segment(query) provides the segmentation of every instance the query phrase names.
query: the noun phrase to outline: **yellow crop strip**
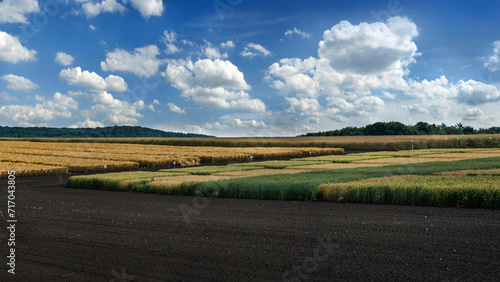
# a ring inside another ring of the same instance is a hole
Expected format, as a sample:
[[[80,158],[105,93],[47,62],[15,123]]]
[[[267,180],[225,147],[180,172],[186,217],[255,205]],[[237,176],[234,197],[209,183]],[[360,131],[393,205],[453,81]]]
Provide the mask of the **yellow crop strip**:
[[[22,162],[32,164],[49,165],[67,167],[70,172],[97,172],[127,170],[135,170],[141,167],[153,168],[190,166],[204,164],[236,162],[247,162],[252,160],[269,159],[276,159],[343,154],[343,149],[331,148],[281,148],[257,147],[243,148],[209,147],[173,146],[159,145],[126,144],[108,143],[82,143],[7,141],[0,141],[0,162]],[[49,170],[45,170],[45,174],[50,174]]]

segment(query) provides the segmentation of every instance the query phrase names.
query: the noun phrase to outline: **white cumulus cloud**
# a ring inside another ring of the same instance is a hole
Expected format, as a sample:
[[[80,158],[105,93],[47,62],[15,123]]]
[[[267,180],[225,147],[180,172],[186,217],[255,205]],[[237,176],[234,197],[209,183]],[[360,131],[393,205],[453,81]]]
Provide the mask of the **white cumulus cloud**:
[[[118,76],[110,75],[104,79],[95,72],[84,71],[79,67],[60,70],[59,77],[65,80],[68,84],[78,86],[84,87],[95,90],[102,90],[118,92],[123,92],[127,90],[127,85],[124,80],[124,79]]]
[[[218,48],[216,47],[211,46],[207,46],[206,48],[205,46],[204,52],[205,56],[209,58],[210,59],[214,59],[227,58],[228,56],[228,54],[227,53],[221,54]]]
[[[256,56],[263,56],[263,57],[271,55],[272,53],[264,47],[262,45],[253,43],[249,43],[244,49],[244,50],[241,54],[242,56],[252,58]]]
[[[5,0],[2,2],[0,2],[0,23],[23,23],[23,24],[27,23],[27,15],[32,13],[41,12],[37,0]]]
[[[34,105],[11,105],[0,107],[0,117],[4,120],[11,121],[18,125],[25,126],[46,126],[48,122],[53,120],[59,117],[70,118],[72,114],[71,110],[78,110],[78,103],[70,97],[63,95],[60,93],[55,93],[51,99],[43,101],[44,102]]]
[[[328,61],[332,68],[338,71],[349,72],[360,74],[379,74],[387,72],[400,72],[413,61],[417,54],[417,45],[411,40],[418,35],[417,26],[407,18],[394,17],[389,19],[386,24],[379,22],[370,24],[366,23],[361,23],[358,25],[353,25],[347,21],[343,21],[330,29],[325,31],[323,35],[323,39],[319,44],[320,47],[318,51],[319,57]]]
[[[244,109],[261,112],[265,112],[265,105],[260,99],[251,99],[249,94],[244,91],[252,88],[245,81],[243,73],[239,71],[237,67],[230,62],[218,59],[213,60],[207,59],[201,59],[194,63],[188,58],[187,60],[170,60],[166,70],[163,74],[167,82],[170,82],[172,86],[182,91],[182,96],[191,99],[197,104],[207,107],[222,108]]]
[[[472,121],[481,119],[481,118],[484,114],[482,110],[477,108],[472,108],[474,109],[468,109],[466,110],[464,116],[463,114],[463,119],[466,121]]]
[[[500,69],[500,41],[496,41],[493,43],[494,51],[493,49],[493,54],[489,59],[489,60],[484,66],[490,70],[492,72],[493,72]]]
[[[0,98],[1,98],[6,101],[10,102],[11,101],[18,101],[18,98],[14,96],[12,96],[8,93],[4,91],[3,91],[1,92],[0,93]]]
[[[285,35],[289,37],[290,37],[294,34],[296,34],[302,36],[302,38],[309,38],[311,35],[308,33],[300,30],[295,27],[294,28],[293,30],[288,30],[283,34]]]
[[[63,52],[57,52],[56,55],[55,61],[60,64],[64,66],[68,66],[72,64],[74,60],[74,57],[70,55]]]
[[[242,121],[241,119],[237,118],[235,118],[232,123],[232,125],[238,128],[250,128],[248,127],[257,128],[267,128],[268,126],[262,121],[259,122],[255,120]]]
[[[228,41],[226,42],[222,42],[221,45],[222,48],[235,48],[235,43],[232,41]]]
[[[132,6],[139,11],[142,16],[143,17],[147,19],[148,18],[152,16],[160,16],[162,15],[164,11],[164,7],[163,2],[162,0],[129,0]]]
[[[34,50],[30,50],[23,46],[20,42],[18,37],[12,36],[6,32],[0,31],[0,60],[11,63],[16,63],[22,61],[32,61],[36,60],[36,56],[37,52]]]
[[[125,7],[121,4],[119,3],[115,0],[104,0],[100,2],[87,2],[82,5],[82,8],[86,16],[90,18],[95,17],[102,13],[106,12],[111,13],[118,12],[122,13],[125,11]]]
[[[87,118],[86,120],[82,122],[78,122],[75,124],[68,127],[69,128],[91,128],[104,127],[104,126],[101,122],[95,121],[93,121]]]
[[[131,105],[131,104],[125,101],[114,98],[112,94],[108,93],[105,91],[101,91],[92,95],[92,100],[95,104],[88,113],[87,115],[91,117],[98,113],[104,113],[107,115],[106,122],[111,124],[118,125],[134,125],[138,123],[138,118],[142,118],[144,116],[137,112],[137,110],[145,109],[145,103],[141,100],[136,102]]]
[[[319,103],[316,99],[304,98],[299,99],[292,97],[293,98],[287,97],[286,96],[286,100],[290,103],[290,108],[285,112],[290,113],[300,113],[300,114],[317,112],[320,108],[320,104]]]
[[[168,103],[167,105],[169,106],[169,110],[172,112],[182,114],[186,114],[186,112],[176,105],[172,103]]]
[[[175,43],[177,40],[177,33],[175,33],[171,28],[170,31],[165,30],[163,35],[162,40],[164,43],[166,47],[165,53],[168,54],[173,54],[177,53],[181,51],[181,49],[175,45]]]
[[[101,68],[105,71],[122,71],[131,72],[141,77],[150,77],[158,72],[161,61],[156,57],[160,54],[159,49],[156,45],[151,45],[139,48],[136,48],[132,54],[124,50],[116,49],[112,52],[108,52],[106,55],[106,61],[101,61]]]
[[[27,92],[31,90],[39,88],[39,85],[24,77],[11,74],[10,74],[0,77],[0,78],[8,82],[7,88],[14,90],[26,91]]]
[[[493,85],[488,85],[478,81],[470,80],[466,81],[460,80],[457,85],[458,91],[458,97],[457,95],[458,102],[469,105],[473,106],[493,102],[500,101],[500,91]]]

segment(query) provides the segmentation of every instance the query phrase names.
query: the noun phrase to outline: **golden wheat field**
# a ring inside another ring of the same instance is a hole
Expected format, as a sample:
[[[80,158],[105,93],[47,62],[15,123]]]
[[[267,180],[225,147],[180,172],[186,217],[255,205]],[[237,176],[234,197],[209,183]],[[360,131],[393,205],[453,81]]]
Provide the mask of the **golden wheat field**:
[[[145,144],[158,145],[191,146],[238,147],[308,147],[331,148],[343,148],[347,150],[402,150],[421,149],[452,148],[490,148],[500,145],[500,134],[483,134],[479,135],[418,135],[414,136],[408,135],[386,136],[336,136],[314,137],[258,137],[222,138],[218,137],[202,138],[31,138],[33,139],[23,138],[12,139],[4,138],[0,138],[0,140],[33,141],[42,142],[56,142],[101,143]]]
[[[251,147],[241,148],[157,145],[106,143],[83,143],[8,141],[0,141],[0,176],[5,177],[7,171],[16,168],[20,169],[19,173],[26,176],[52,174],[72,172],[96,172],[130,170],[135,170],[141,168],[158,168],[175,166],[190,166],[204,164],[236,162],[242,162],[254,160],[294,158],[308,156],[317,156],[339,154],[343,154],[343,149],[331,148]],[[54,168],[66,168],[65,172]],[[35,165],[40,165],[38,171]]]

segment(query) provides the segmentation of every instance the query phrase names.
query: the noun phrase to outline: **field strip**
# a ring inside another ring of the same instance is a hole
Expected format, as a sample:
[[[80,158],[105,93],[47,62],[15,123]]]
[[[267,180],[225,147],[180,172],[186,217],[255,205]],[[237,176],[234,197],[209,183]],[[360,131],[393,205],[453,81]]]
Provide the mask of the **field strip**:
[[[101,143],[43,143],[20,141],[0,141],[0,161],[9,162],[17,162],[63,166],[68,167],[70,172],[105,172],[105,165],[107,171],[128,170],[135,170],[141,168],[183,167],[204,164],[239,162],[248,162],[253,160],[276,159],[286,159],[310,156],[337,155],[344,153],[343,149],[333,148],[268,148],[258,148],[254,147],[244,148],[209,147],[186,147],[158,145],[148,145]]]
[[[385,165],[398,164],[406,164],[423,163],[428,162],[447,161],[451,161],[468,159],[471,157],[467,157],[462,156],[458,157],[438,158],[429,157],[423,158],[425,157],[412,157],[408,158],[404,157],[392,158],[379,159],[359,161],[354,161],[353,164],[381,164]]]
[[[415,156],[415,158],[440,158],[438,159],[445,158],[452,158],[456,159],[461,158],[470,158],[491,157],[495,157],[500,156],[500,150],[490,150],[488,151],[478,151],[463,153],[450,153],[431,155],[427,155]]]
[[[500,169],[490,169],[488,170],[470,170],[450,171],[433,173],[433,175],[454,175],[458,176],[477,175],[500,175]]]
[[[392,151],[399,150],[422,149],[455,148],[475,147],[476,148],[495,147],[500,144],[500,134],[480,134],[476,135],[418,135],[412,136],[408,135],[386,136],[340,136],[318,137],[266,137],[244,138],[55,138],[19,138],[15,139],[5,138],[0,139],[1,140],[31,141],[34,143],[38,142],[53,143],[62,142],[80,144],[141,144],[183,146],[228,147],[310,147],[333,148],[343,148],[346,150],[388,150]]]
[[[311,165],[295,166],[287,167],[282,171],[294,171],[296,170],[301,172],[304,171],[322,170],[337,169],[355,168],[360,167],[365,167],[382,166],[387,164],[381,163],[382,164],[374,163],[376,164],[366,163],[359,163],[355,162],[353,163],[339,163],[319,164]]]
[[[473,207],[490,208],[500,208],[500,173],[492,174],[490,170],[480,170],[485,173],[456,174],[436,173],[429,175],[407,175],[388,177],[371,178],[363,180],[332,184],[323,184],[318,187],[324,201],[343,202],[368,203],[395,204],[439,206]]]
[[[68,174],[68,169],[67,167],[36,164],[31,164],[19,162],[0,162],[0,178],[7,178],[8,174],[8,171],[15,171],[16,176],[26,177],[33,176],[45,175],[50,174],[54,175],[59,174]]]
[[[297,170],[277,169],[260,169],[258,170],[239,171],[227,172],[216,173],[212,175],[216,175],[218,176],[241,177],[246,177],[262,175],[286,174],[289,174],[300,173],[308,170],[303,170],[295,169]]]

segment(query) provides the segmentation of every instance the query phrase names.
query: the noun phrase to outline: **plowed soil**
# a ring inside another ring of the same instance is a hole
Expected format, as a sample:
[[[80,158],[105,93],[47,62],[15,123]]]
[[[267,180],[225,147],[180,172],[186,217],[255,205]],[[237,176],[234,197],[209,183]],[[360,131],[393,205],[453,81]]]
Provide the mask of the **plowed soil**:
[[[19,178],[16,188],[16,276],[7,273],[7,182],[0,184],[1,192],[2,229],[0,241],[1,268],[0,281],[281,281],[321,281],[344,280],[413,281],[418,280],[447,281],[498,281],[500,274],[500,211],[496,210],[349,204],[185,197],[122,192],[84,190],[67,188],[67,176],[51,177]]]

